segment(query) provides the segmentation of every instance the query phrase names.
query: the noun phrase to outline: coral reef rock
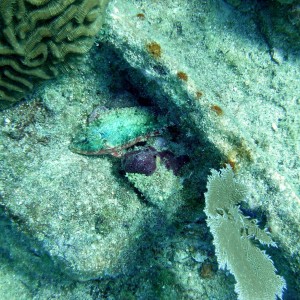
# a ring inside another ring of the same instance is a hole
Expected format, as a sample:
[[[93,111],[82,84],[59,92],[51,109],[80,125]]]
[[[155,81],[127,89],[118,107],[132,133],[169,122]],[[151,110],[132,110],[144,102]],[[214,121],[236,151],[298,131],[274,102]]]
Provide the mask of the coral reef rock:
[[[19,101],[24,95],[33,89],[35,83],[58,75],[60,64],[65,61],[67,57],[80,53],[84,53],[89,50],[92,45],[94,36],[98,31],[102,22],[104,12],[109,0],[83,0],[79,1],[69,0],[60,1],[54,0],[36,0],[18,1],[0,1],[0,66],[1,70],[0,75],[0,94],[1,106],[4,106],[3,101],[7,103]]]

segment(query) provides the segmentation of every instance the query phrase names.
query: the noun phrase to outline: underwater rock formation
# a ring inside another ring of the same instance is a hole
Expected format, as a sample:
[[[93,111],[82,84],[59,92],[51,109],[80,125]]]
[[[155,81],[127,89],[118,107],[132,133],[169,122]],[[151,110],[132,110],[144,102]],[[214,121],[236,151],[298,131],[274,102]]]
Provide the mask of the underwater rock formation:
[[[225,272],[216,271],[211,280],[198,275],[207,263],[215,265],[213,245],[205,223],[199,189],[204,190],[208,168],[219,169],[223,163],[230,163],[239,177],[249,185],[248,207],[252,210],[260,209],[266,216],[266,224],[278,246],[271,254],[275,265],[287,282],[286,299],[296,299],[293,295],[299,295],[299,242],[299,202],[296,194],[299,180],[299,160],[297,154],[299,103],[299,58],[292,56],[279,65],[270,60],[269,49],[252,19],[220,1],[190,1],[178,0],[154,1],[116,0],[110,6],[103,44],[94,48],[89,60],[80,65],[80,77],[75,69],[63,78],[49,82],[43,93],[39,90],[40,104],[34,106],[34,100],[1,112],[0,160],[1,164],[0,183],[1,204],[19,230],[40,243],[42,249],[62,272],[77,280],[98,279],[87,283],[75,282],[77,290],[69,290],[68,297],[86,298],[149,299],[235,299],[233,278]],[[152,176],[131,173],[127,176],[132,185],[118,173],[120,161],[110,156],[90,157],[72,154],[68,149],[70,139],[79,124],[83,125],[88,113],[96,106],[125,107],[137,104],[137,100],[124,95],[124,88],[135,94],[140,100],[151,99],[150,103],[167,109],[181,132],[169,143],[177,149],[176,156],[185,153],[174,144],[179,140],[190,144],[191,165],[183,169],[182,178],[176,176],[162,164]],[[65,295],[68,290],[65,286],[54,289],[47,270],[41,281],[28,284],[13,273],[10,287],[26,286],[36,299],[47,299],[51,295]],[[154,40],[161,48],[161,56],[155,59],[146,46]],[[178,72],[187,73],[187,81],[178,78]],[[122,289],[131,293],[119,295]],[[107,96],[108,90],[116,92]],[[35,287],[46,288],[42,296],[42,290]],[[172,226],[166,227],[166,219]],[[117,78],[123,78],[121,85]],[[132,275],[139,276],[139,282]],[[116,290],[115,282],[120,282]]]
[[[298,0],[254,1],[226,0],[226,2],[241,11],[252,11],[257,19],[257,24],[269,44],[271,48],[276,48],[271,50],[271,54],[275,62],[280,63],[282,59],[278,59],[278,53],[273,54],[279,49],[283,49],[287,50],[291,48],[299,50],[300,46],[299,32],[300,30],[300,1]]]
[[[1,106],[7,105],[11,102],[15,102],[19,100],[33,89],[35,83],[43,80],[52,78],[58,74],[62,63],[70,56],[87,52],[93,44],[93,38],[98,31],[103,21],[103,14],[107,5],[110,0],[80,0],[82,1],[68,0],[61,1],[53,0],[20,0],[8,1],[2,0],[0,4],[0,66],[1,70],[0,77],[0,100]]]

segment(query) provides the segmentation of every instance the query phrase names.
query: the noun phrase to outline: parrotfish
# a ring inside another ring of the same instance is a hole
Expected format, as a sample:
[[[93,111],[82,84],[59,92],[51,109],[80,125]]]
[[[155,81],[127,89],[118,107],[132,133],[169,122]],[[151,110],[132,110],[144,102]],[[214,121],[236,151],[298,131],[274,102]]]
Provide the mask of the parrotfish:
[[[122,156],[122,150],[132,146],[139,142],[145,141],[150,137],[161,134],[162,129],[166,127],[166,121],[164,117],[159,117],[150,109],[139,107],[126,107],[128,108],[106,109],[102,109],[100,113],[88,123],[86,127],[81,129],[74,137],[69,147],[72,152],[85,155],[94,155],[111,154],[115,156]]]

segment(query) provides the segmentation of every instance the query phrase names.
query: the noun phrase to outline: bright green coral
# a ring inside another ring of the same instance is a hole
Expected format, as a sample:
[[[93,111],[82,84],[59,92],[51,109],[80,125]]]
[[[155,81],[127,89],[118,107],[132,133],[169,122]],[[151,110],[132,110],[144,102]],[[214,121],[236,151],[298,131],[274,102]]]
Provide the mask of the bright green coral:
[[[0,0],[0,101],[1,105],[17,101],[33,89],[35,83],[45,79],[51,78],[57,75],[59,71],[60,64],[66,60],[69,56],[76,54],[84,53],[89,50],[93,42],[93,38],[100,28],[103,20],[103,15],[109,0],[6,0]]]
[[[251,220],[242,215],[237,205],[243,200],[246,194],[246,186],[235,179],[232,169],[229,167],[219,173],[214,170],[209,178],[207,186],[208,191],[205,195],[206,204],[205,211],[207,217],[207,222],[213,235],[216,253],[220,268],[227,267],[234,276],[237,282],[235,289],[238,295],[239,299],[246,300],[260,299],[267,300],[274,300],[277,296],[282,299],[282,292],[285,287],[285,283],[284,279],[276,274],[276,270],[270,257],[253,244],[253,238],[266,245],[275,245],[268,233],[257,226],[256,221]]]

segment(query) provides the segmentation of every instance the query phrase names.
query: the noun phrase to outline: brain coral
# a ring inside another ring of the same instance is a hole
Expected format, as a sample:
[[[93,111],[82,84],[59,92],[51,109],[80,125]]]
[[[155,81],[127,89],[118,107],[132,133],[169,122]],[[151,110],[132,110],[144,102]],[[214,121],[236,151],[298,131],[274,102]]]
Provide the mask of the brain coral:
[[[92,46],[93,38],[99,29],[102,23],[104,12],[109,0],[0,0],[0,106],[15,102],[19,100],[27,93],[32,90],[35,83],[54,77],[59,71],[61,63],[74,54],[84,53]]]

